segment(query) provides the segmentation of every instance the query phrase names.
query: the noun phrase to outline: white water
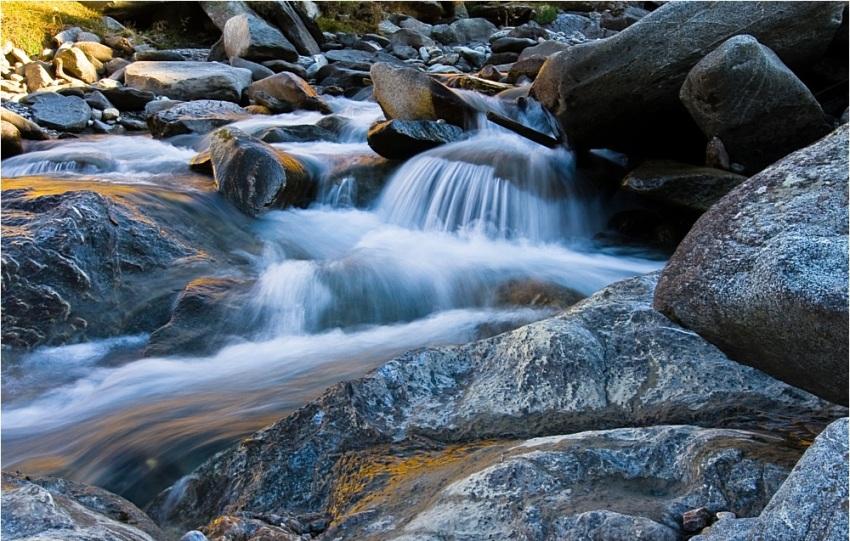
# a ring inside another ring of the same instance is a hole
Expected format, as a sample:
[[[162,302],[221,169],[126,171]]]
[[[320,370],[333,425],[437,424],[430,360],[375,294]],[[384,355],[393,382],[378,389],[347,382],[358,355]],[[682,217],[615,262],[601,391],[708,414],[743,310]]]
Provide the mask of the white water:
[[[559,285],[587,295],[611,282],[659,268],[661,261],[619,255],[594,248],[590,239],[607,217],[592,189],[577,184],[572,156],[565,150],[549,150],[492,126],[467,139],[411,158],[390,177],[379,198],[366,208],[351,208],[359,184],[354,174],[331,186],[330,179],[356,160],[376,158],[364,141],[367,126],[381,115],[376,105],[333,99],[334,111],[350,120],[341,143],[290,143],[274,145],[303,160],[320,184],[320,199],[312,208],[271,212],[255,221],[253,233],[264,242],[265,250],[255,262],[256,279],[246,311],[251,320],[251,334],[211,355],[143,359],[139,352],[147,337],[128,337],[32,352],[4,365],[3,452],[5,466],[54,473],[101,484],[141,501],[185,473],[213,450],[303,404],[336,380],[358,376],[385,360],[415,347],[473,341],[483,327],[517,326],[552,314],[549,309],[502,306],[495,293],[500,286],[519,279]],[[100,137],[55,145],[2,162],[5,176],[22,175],[37,171],[66,179],[93,172],[104,182],[161,183],[187,173],[186,162],[196,151],[143,137]],[[319,113],[304,112],[242,120],[236,126],[253,133],[268,127],[318,122]],[[492,107],[540,129],[546,129],[538,109],[519,114],[485,99],[481,106]],[[72,172],[67,163],[89,164]]]

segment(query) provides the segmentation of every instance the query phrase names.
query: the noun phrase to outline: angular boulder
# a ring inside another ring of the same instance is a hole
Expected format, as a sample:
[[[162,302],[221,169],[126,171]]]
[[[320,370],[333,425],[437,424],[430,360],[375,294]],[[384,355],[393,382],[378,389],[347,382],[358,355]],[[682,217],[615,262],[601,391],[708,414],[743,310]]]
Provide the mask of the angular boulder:
[[[239,57],[251,60],[266,60],[279,58],[288,61],[295,61],[298,57],[298,53],[294,47],[281,32],[256,15],[249,13],[235,16],[228,20],[224,27],[222,37],[225,51],[228,57]]]
[[[331,113],[331,109],[323,99],[319,96],[311,85],[295,74],[287,72],[281,72],[253,83],[246,89],[246,95],[255,102],[267,106],[272,110],[282,112],[294,109],[316,110],[326,114]]]
[[[427,440],[443,446],[498,437],[512,439],[620,427],[683,423],[707,426],[745,426],[753,420],[844,416],[846,411],[749,367],[733,362],[701,337],[678,326],[650,307],[657,275],[646,275],[614,284],[558,316],[473,344],[413,351],[389,362],[359,380],[337,384],[319,398],[235,448],[211,459],[188,477],[178,497],[163,491],[150,508],[161,523],[178,522],[193,528],[226,511],[322,513],[333,504],[335,468],[343,468],[342,455],[388,445]]]
[[[92,83],[98,80],[97,71],[95,67],[83,51],[74,47],[70,47],[59,52],[54,58],[54,64],[65,73],[86,83]]]
[[[846,124],[813,145],[792,154],[754,176],[724,197],[699,219],[665,267],[655,295],[655,308],[714,343],[736,361],[754,366],[786,382],[840,404],[847,404],[848,374],[848,136]]]
[[[678,99],[679,90],[692,67],[725,40],[738,34],[750,34],[772,50],[793,70],[817,60],[830,44],[840,23],[844,4],[837,2],[757,2],[735,3],[698,1],[667,3],[611,38],[576,45],[549,58],[532,86],[532,95],[557,115],[571,143],[582,148],[608,148],[657,152],[660,147],[686,148],[699,143],[702,137]]]
[[[35,122],[44,127],[65,131],[78,132],[86,128],[91,115],[91,108],[82,98],[75,96],[65,96],[55,93],[46,92],[29,96],[27,100],[31,105],[32,116]]]
[[[741,35],[729,39],[697,63],[689,73],[680,91],[680,99],[708,140],[717,136],[723,143],[732,161],[743,165],[751,173],[757,172],[786,155],[815,141],[830,131],[821,106],[803,82],[786,67],[775,53],[751,36]]]
[[[405,159],[440,145],[461,139],[464,133],[462,129],[447,122],[423,121],[392,120],[377,123],[370,127],[367,137],[368,144],[377,154],[390,159]]]
[[[152,135],[157,138],[168,137],[185,133],[207,133],[227,124],[246,118],[248,114],[244,109],[229,101],[205,100],[195,100],[174,105],[158,111],[147,118],[147,123]]]
[[[113,59],[114,52],[109,46],[93,41],[78,41],[74,43],[74,47],[80,50],[89,57],[101,62],[107,62]]]
[[[645,162],[627,174],[622,183],[624,189],[658,201],[688,208],[700,212],[705,211],[730,191],[745,181],[746,177],[724,170],[663,160],[651,160]]]
[[[457,126],[464,127],[475,112],[458,94],[427,75],[415,69],[394,66],[386,63],[378,63],[371,66],[370,73],[373,84],[374,97],[382,109],[387,120],[437,120],[442,119]]]
[[[54,84],[53,79],[41,63],[37,62],[32,62],[24,65],[23,68],[23,74],[25,78],[27,89],[27,91],[31,93]]]
[[[2,534],[4,539],[48,539],[58,541],[97,541],[108,539],[127,541],[155,541],[164,538],[164,534],[145,514],[129,501],[99,488],[54,478],[33,479],[4,471],[2,475],[2,503],[3,509]]]
[[[291,205],[303,205],[308,203],[314,189],[307,172],[302,164],[287,154],[277,150],[267,144],[236,129],[220,129],[212,135],[210,143],[210,153],[213,169],[219,192],[243,212],[251,216],[255,216],[266,210],[274,208],[284,208]]]
[[[460,43],[488,43],[489,37],[499,29],[485,18],[463,18],[454,22],[449,25],[449,30],[452,36]]]
[[[848,492],[848,418],[833,421],[816,439],[759,516],[755,518],[731,519],[718,521],[703,535],[691,538],[691,541],[724,541],[744,539],[756,541],[794,541],[798,540],[843,541],[848,538],[848,514],[847,510]]]
[[[309,56],[320,54],[321,50],[318,43],[305,24],[305,19],[298,10],[297,2],[277,0],[272,1],[248,2],[249,6],[259,15],[276,26],[296,48],[299,54]]]
[[[240,102],[242,91],[253,82],[251,71],[213,62],[196,62],[192,61],[170,62],[145,61],[134,62],[125,68],[125,84],[136,89],[148,91],[174,99],[185,100],[194,100],[207,99]]]

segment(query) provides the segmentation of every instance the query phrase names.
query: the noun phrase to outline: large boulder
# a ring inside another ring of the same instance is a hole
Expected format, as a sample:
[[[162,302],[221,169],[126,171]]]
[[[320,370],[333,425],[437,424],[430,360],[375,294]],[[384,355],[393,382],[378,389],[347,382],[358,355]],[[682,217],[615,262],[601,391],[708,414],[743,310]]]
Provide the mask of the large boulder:
[[[460,43],[488,43],[489,37],[499,29],[485,18],[462,18],[450,24],[449,29],[450,34]]]
[[[848,359],[848,132],[846,124],[822,140],[777,162],[732,191],[703,215],[677,249],[663,273],[655,296],[655,306],[674,320],[699,333],[739,362],[750,364],[785,381],[837,403],[847,404]]]
[[[16,126],[5,120],[0,120],[0,127],[1,133],[0,141],[2,141],[2,154],[4,158],[14,156],[22,153],[23,149],[21,133]]]
[[[239,0],[226,1],[228,2],[212,1],[203,1],[199,2],[200,7],[219,30],[223,31],[227,21],[236,16],[247,14],[254,14],[253,10],[247,6],[246,2]]]
[[[298,109],[315,110],[325,113],[330,113],[331,109],[323,99],[319,96],[311,85],[295,74],[287,72],[281,72],[253,83],[246,89],[246,95],[256,102],[276,110],[283,112],[287,110]]]
[[[125,82],[127,86],[180,100],[195,100],[206,99],[239,102],[243,90],[252,83],[251,71],[213,62],[198,62],[190,61],[172,62],[144,61],[131,63],[125,70]]]
[[[220,129],[212,135],[210,143],[210,153],[215,178],[220,192],[239,209],[248,215],[256,216],[265,210],[308,203],[314,189],[307,172],[302,164],[287,154],[277,150],[267,144],[236,129]]]
[[[65,73],[86,83],[92,83],[98,80],[97,71],[95,67],[83,51],[75,47],[71,47],[61,50],[54,58],[54,64]]]
[[[212,100],[196,100],[188,102],[179,103],[154,113],[147,118],[147,123],[152,135],[159,138],[172,136],[187,133],[207,133],[227,124],[246,118],[250,115],[241,107],[231,102]]]
[[[371,66],[370,73],[374,89],[374,96],[388,120],[396,119],[405,120],[442,120],[463,128],[469,121],[474,110],[456,93],[424,73],[415,69],[394,66],[386,63],[378,63]]]
[[[745,539],[755,541],[795,541],[799,540],[844,541],[848,536],[848,514],[847,510],[848,492],[848,418],[833,421],[816,439],[759,516],[755,518],[720,520],[703,535],[694,538],[690,541],[728,541]]]
[[[249,13],[235,16],[229,19],[225,25],[222,37],[225,51],[228,57],[235,56],[252,60],[282,59],[288,61],[298,60],[298,52],[282,33],[254,14]]]
[[[702,59],[689,73],[680,91],[680,99],[707,138],[719,137],[733,162],[743,164],[748,171],[756,172],[789,153],[813,142],[830,131],[820,105],[806,86],[782,62],[778,56],[751,36],[740,35],[729,39]]]
[[[321,50],[316,40],[306,25],[305,20],[309,20],[300,13],[295,2],[275,0],[271,1],[248,2],[249,6],[262,17],[276,26],[295,47],[300,54],[308,56],[320,54]]]
[[[378,154],[389,159],[407,159],[419,153],[443,144],[456,141],[463,137],[463,130],[456,126],[444,122],[392,120],[378,123],[370,127],[367,137],[368,145]]]
[[[570,141],[578,147],[652,151],[698,146],[702,137],[678,99],[679,90],[692,67],[725,40],[738,34],[750,34],[772,50],[792,69],[814,61],[823,54],[833,38],[840,23],[844,4],[837,2],[757,2],[737,3],[696,1],[667,3],[611,38],[576,45],[549,58],[532,86],[532,94],[557,115]]]
[[[514,439],[608,428],[682,423],[709,426],[745,426],[753,420],[842,416],[846,411],[729,359],[701,337],[676,325],[651,307],[655,274],[618,282],[557,316],[477,343],[410,352],[358,380],[339,384],[298,411],[203,465],[182,483],[178,493],[162,492],[150,509],[160,521],[176,521],[194,527],[225,511],[321,513],[333,504],[334,468],[341,467],[344,454],[395,443],[431,441],[436,446],[498,438]]]
[[[0,110],[0,119],[11,124],[17,128],[23,138],[37,140],[44,140],[50,137],[35,123],[10,110],[3,106]]]
[[[705,211],[726,194],[746,180],[744,176],[724,170],[709,167],[699,166],[664,160],[648,160],[628,173],[621,183],[625,189],[658,201],[691,209],[700,212]]]
[[[15,540],[48,539],[58,541],[97,541],[108,539],[127,541],[156,541],[164,538],[164,534],[145,514],[129,501],[99,488],[54,478],[33,479],[4,471],[2,475],[2,505],[3,509],[2,534],[4,539]]]
[[[82,131],[87,127],[91,114],[91,108],[82,98],[75,96],[65,96],[55,93],[46,92],[28,96],[27,100],[31,105],[31,110],[33,118],[39,125],[58,130],[74,132]]]

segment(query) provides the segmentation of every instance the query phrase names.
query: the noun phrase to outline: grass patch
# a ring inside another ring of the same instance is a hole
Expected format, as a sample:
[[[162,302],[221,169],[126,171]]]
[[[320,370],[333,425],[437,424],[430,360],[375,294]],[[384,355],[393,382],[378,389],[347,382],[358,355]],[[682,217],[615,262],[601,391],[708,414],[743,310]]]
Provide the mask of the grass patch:
[[[383,18],[382,2],[357,2],[329,1],[320,3],[320,8],[323,14],[316,21],[322,31],[329,32],[341,32],[362,34],[376,32],[378,25]]]
[[[534,7],[535,14],[533,18],[535,22],[541,25],[551,24],[556,19],[559,12],[558,8],[550,4],[540,3],[542,4],[535,4]]]
[[[55,34],[69,26],[79,26],[85,30],[100,34],[105,30],[100,13],[75,1],[9,1],[3,0],[0,4],[0,39],[3,43],[8,40],[31,55],[38,54]]]

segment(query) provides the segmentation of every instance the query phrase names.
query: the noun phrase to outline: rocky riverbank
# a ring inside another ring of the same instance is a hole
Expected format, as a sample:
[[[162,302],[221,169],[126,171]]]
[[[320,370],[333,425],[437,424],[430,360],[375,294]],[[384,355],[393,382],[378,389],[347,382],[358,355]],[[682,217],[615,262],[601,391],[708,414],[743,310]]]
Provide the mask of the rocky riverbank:
[[[106,16],[101,34],[67,27],[35,58],[7,42],[1,66],[3,168],[16,173],[3,184],[3,348],[10,353],[138,333],[149,334],[145,356],[207,354],[248,338],[258,316],[247,308],[261,281],[254,268],[262,250],[251,228],[272,210],[306,208],[354,182],[353,207],[374,203],[391,173],[422,157],[491,170],[509,186],[499,193],[597,204],[611,212],[585,242],[650,247],[673,253],[662,270],[613,283],[592,295],[544,282],[505,280],[492,302],[564,311],[514,330],[480,329],[484,341],[409,351],[358,378],[338,383],[291,414],[212,457],[150,501],[144,510],[98,487],[23,473],[3,473],[3,537],[14,538],[161,540],[450,539],[842,540],[847,537],[848,242],[847,5],[834,2],[563,2],[553,5],[485,2],[405,2],[391,5],[370,31],[322,31],[334,7],[310,2],[201,2],[197,24],[215,28],[221,37],[208,48],[157,49],[135,42],[121,22]],[[109,138],[131,135],[145,144],[137,171],[158,175],[157,161],[172,163],[160,185],[106,185],[90,178],[54,179],[52,171],[98,176],[127,169],[110,151]],[[439,208],[446,232],[486,217],[496,196],[466,183],[459,197],[465,208]],[[296,145],[363,142],[372,150],[347,161],[306,153]],[[507,129],[534,148],[480,145],[473,158],[464,153],[482,133]],[[361,127],[342,111],[338,97],[379,106],[383,117]],[[575,234],[568,219],[545,225],[532,217],[534,239],[552,243],[551,231]],[[339,279],[374,295],[356,265]],[[100,153],[60,146],[75,138],[104,145]],[[576,183],[543,183],[568,168],[576,171]],[[279,125],[269,120],[291,112],[304,122]],[[353,328],[373,320],[345,313]],[[117,20],[138,8],[115,5]],[[536,160],[534,151],[552,152],[549,161]],[[442,172],[443,161],[418,164]]]

